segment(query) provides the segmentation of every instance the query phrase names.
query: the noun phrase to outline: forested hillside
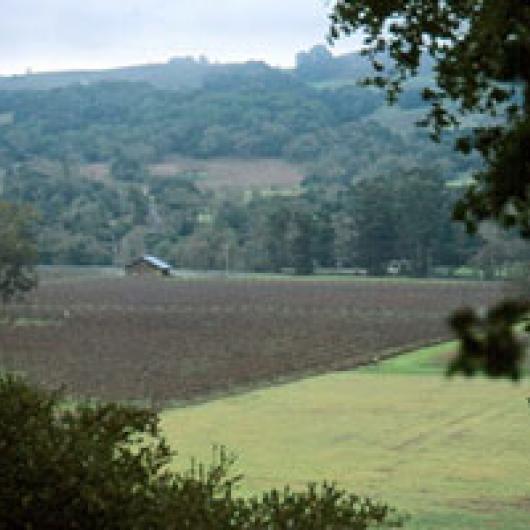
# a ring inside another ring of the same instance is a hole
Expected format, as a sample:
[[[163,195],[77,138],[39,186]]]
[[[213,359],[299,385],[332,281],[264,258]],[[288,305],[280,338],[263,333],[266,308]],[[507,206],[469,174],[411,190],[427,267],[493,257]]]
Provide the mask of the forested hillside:
[[[1,199],[32,204],[40,214],[41,261],[45,263],[99,264],[121,263],[142,252],[153,252],[181,267],[276,271],[288,268],[309,273],[316,267],[351,266],[383,273],[392,260],[402,260],[408,273],[425,274],[438,265],[457,266],[474,256],[481,240],[471,240],[448,222],[450,205],[458,191],[458,184],[478,164],[475,158],[454,154],[451,137],[435,146],[423,131],[413,128],[411,116],[420,117],[423,106],[418,89],[411,86],[395,108],[387,110],[382,94],[354,83],[370,71],[366,59],[355,54],[334,58],[321,46],[298,55],[295,70],[278,70],[258,61],[239,65],[213,65],[204,60],[176,59],[166,64],[87,74],[77,73],[47,74],[0,79],[0,187]],[[215,185],[215,160],[224,163],[223,186]],[[285,178],[262,171],[267,159]],[[430,68],[426,64],[423,73],[428,82]],[[230,184],[230,167],[238,177]],[[417,194],[425,194],[426,200],[416,201]]]

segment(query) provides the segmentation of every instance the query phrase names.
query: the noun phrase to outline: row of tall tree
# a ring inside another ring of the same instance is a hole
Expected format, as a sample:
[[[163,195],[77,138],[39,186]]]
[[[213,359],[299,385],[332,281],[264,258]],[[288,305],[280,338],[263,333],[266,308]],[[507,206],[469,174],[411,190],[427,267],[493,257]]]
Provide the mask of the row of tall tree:
[[[414,171],[407,173],[390,175],[358,181],[350,186],[337,188],[334,192],[309,185],[299,197],[255,197],[247,204],[226,200],[217,204],[211,223],[201,227],[174,250],[173,261],[182,266],[204,268],[231,268],[243,270],[279,271],[290,267],[299,273],[311,273],[315,267],[354,267],[366,269],[371,274],[385,273],[391,261],[400,261],[403,272],[424,277],[438,265],[456,267],[466,262],[481,246],[481,238],[471,238],[450,222],[449,213],[455,194],[435,173]]]

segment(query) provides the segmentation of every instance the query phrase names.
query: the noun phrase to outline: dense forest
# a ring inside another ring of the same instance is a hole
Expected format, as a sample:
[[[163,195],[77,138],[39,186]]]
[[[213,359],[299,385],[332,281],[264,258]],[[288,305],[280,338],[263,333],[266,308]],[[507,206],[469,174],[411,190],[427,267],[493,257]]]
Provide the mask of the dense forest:
[[[206,60],[174,59],[167,64],[89,73],[38,74],[0,79],[0,198],[13,202],[31,204],[39,214],[40,259],[42,263],[81,264],[119,264],[148,251],[184,268],[277,271],[288,269],[307,274],[316,268],[351,267],[383,274],[393,262],[401,272],[424,275],[439,267],[454,268],[487,253],[490,265],[513,255],[494,237],[494,253],[490,237],[469,238],[449,221],[451,205],[459,193],[459,185],[478,164],[477,158],[455,154],[450,136],[435,146],[425,132],[410,125],[411,116],[420,117],[424,107],[418,87],[410,86],[393,109],[387,110],[383,95],[355,83],[370,70],[366,60],[355,54],[335,58],[321,45],[298,55],[296,69],[278,70],[258,61],[239,65],[210,64]],[[293,186],[247,185],[210,187],[204,174],[177,168],[162,175],[153,169],[177,157],[199,160],[281,160],[297,168],[303,178]],[[429,81],[430,65],[423,66],[423,78]],[[97,175],[88,170],[95,167],[100,169]]]

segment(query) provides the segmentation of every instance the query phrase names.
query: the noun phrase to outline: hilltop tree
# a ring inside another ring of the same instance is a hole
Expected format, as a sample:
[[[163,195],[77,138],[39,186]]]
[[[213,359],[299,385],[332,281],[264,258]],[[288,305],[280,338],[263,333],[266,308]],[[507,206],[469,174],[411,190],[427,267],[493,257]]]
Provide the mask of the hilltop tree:
[[[429,127],[434,140],[439,140],[444,130],[459,126],[466,115],[479,114],[484,117],[483,124],[461,134],[455,148],[466,153],[477,151],[484,161],[484,169],[475,173],[473,182],[455,206],[454,218],[465,223],[469,231],[474,232],[481,221],[492,219],[504,227],[517,227],[524,238],[530,239],[530,81],[530,1],[521,0],[337,0],[331,13],[331,41],[358,32],[364,35],[365,52],[370,58],[377,74],[366,82],[386,89],[389,102],[395,102],[407,79],[416,75],[423,57],[428,56],[434,61],[436,88],[425,87],[422,93],[423,99],[431,104],[430,112],[420,124]],[[471,374],[478,370],[493,376],[520,377],[519,362],[523,353],[523,346],[513,334],[513,324],[530,310],[527,301],[515,300],[491,309],[487,317],[481,318],[468,308],[458,312],[451,319],[453,327],[462,340],[462,353],[450,370]],[[378,57],[390,58],[389,65]]]
[[[33,230],[34,215],[30,209],[5,202],[0,202],[0,298],[4,303],[8,302],[17,295],[30,290],[36,285],[36,275],[34,269],[37,256]]]

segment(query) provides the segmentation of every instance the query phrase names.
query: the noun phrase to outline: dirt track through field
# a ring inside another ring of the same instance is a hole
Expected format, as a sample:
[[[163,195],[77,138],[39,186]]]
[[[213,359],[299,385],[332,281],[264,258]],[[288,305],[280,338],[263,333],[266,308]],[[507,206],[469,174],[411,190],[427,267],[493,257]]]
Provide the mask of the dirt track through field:
[[[133,278],[110,279],[44,284],[26,303],[10,308],[18,326],[0,326],[0,363],[8,368],[26,372],[32,379],[53,387],[66,384],[67,391],[75,395],[117,399],[147,399],[159,404],[171,400],[188,400],[306,374],[353,367],[389,350],[399,350],[450,337],[445,321],[450,310],[464,304],[485,305],[500,296],[501,286],[492,284],[463,283],[319,282],[225,280],[221,279],[189,281]]]

